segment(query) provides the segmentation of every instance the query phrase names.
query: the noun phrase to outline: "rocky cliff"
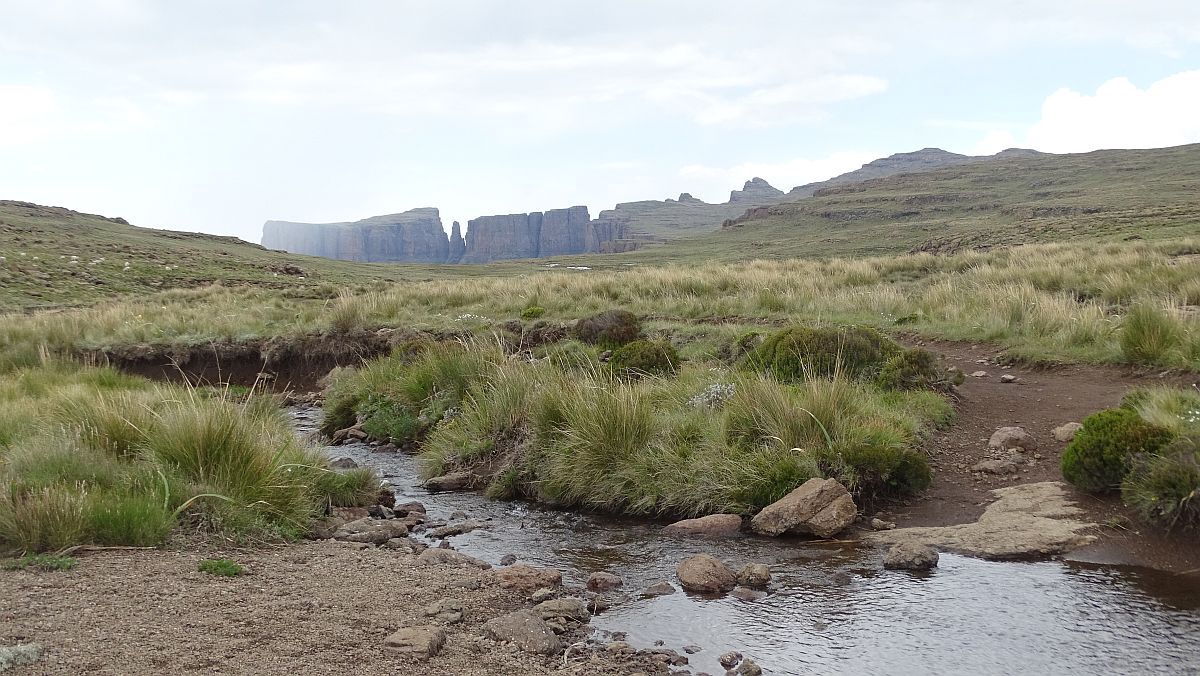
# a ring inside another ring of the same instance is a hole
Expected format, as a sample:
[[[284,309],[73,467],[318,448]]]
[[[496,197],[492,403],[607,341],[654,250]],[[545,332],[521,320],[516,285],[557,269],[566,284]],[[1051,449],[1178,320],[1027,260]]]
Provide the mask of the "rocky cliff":
[[[449,255],[449,243],[436,208],[418,208],[401,213],[374,217],[354,222],[332,223],[304,223],[281,221],[266,221],[263,230],[263,245],[269,248],[304,254],[347,260],[370,262],[445,263]]]
[[[460,262],[477,263],[490,261],[575,254],[599,250],[598,246],[588,249],[595,236],[590,227],[590,217],[586,206],[575,206],[570,208],[530,213],[480,217],[469,221],[465,244],[465,252]]]

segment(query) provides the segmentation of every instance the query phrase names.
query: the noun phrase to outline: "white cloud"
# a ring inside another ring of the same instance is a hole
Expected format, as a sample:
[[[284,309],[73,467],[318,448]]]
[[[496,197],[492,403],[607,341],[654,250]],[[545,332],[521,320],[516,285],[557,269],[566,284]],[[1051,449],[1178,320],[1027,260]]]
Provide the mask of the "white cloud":
[[[1026,143],[1031,147],[1048,152],[1078,152],[1104,148],[1139,148],[1162,147],[1200,141],[1200,69],[1178,73],[1153,83],[1142,90],[1124,77],[1112,79],[1100,86],[1092,96],[1062,88],[1046,99],[1042,109],[1042,118],[1029,129],[1026,135]]]
[[[0,146],[35,143],[42,140],[54,132],[60,105],[53,91],[46,87],[26,85],[0,85]]]
[[[741,188],[743,182],[753,177],[761,177],[773,186],[786,192],[794,187],[813,182],[822,181],[859,168],[864,164],[886,154],[877,152],[839,152],[820,158],[801,158],[777,163],[767,162],[749,162],[727,167],[717,167],[702,165],[689,165],[679,169],[680,176],[689,180],[689,185],[696,185],[693,194],[709,201],[727,201],[730,188]]]
[[[1178,73],[1152,83],[1143,90],[1123,76],[1109,80],[1097,88],[1094,94],[1085,94],[1064,87],[1045,98],[1039,120],[1021,133],[1002,127],[990,130],[973,148],[973,154],[990,154],[1009,147],[1020,146],[1047,152],[1066,153],[1118,148],[1154,148],[1200,142],[1200,73],[1200,69]]]

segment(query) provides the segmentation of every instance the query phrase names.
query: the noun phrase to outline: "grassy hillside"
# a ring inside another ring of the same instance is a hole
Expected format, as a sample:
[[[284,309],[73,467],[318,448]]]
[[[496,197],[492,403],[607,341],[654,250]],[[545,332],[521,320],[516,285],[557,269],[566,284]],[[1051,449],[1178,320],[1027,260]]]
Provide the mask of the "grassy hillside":
[[[535,263],[518,263],[493,266],[440,266],[372,264],[347,262],[273,251],[235,238],[134,227],[119,219],[81,213],[62,208],[0,200],[0,311],[89,305],[106,298],[138,296],[169,289],[198,287],[218,283],[228,286],[250,285],[297,297],[328,298],[344,287],[363,288],[378,282],[425,280],[434,277],[509,274],[530,269]]]
[[[776,259],[811,257],[884,255],[914,251],[947,252],[1019,244],[1087,239],[1108,241],[1136,237],[1156,240],[1200,233],[1200,144],[1163,149],[1102,151],[1071,155],[1006,156],[925,172],[899,175],[820,190],[813,197],[752,210],[733,227],[618,256],[624,263],[659,264],[670,261]]]

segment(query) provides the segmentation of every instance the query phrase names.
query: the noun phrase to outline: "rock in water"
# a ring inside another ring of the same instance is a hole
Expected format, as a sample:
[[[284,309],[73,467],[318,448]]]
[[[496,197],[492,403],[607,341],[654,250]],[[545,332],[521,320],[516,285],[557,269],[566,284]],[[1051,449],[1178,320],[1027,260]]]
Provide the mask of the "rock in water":
[[[336,469],[351,469],[359,467],[359,464],[352,458],[343,456],[335,459],[330,462],[330,467]]]
[[[766,507],[751,520],[751,528],[757,533],[776,536],[786,533],[802,533],[815,535],[822,538],[830,538],[851,525],[857,514],[857,508],[851,496],[844,486],[834,479],[813,478],[809,480],[778,501]]]
[[[532,610],[521,610],[490,620],[484,624],[482,630],[485,636],[496,641],[506,641],[514,643],[522,650],[529,653],[548,655],[556,653],[561,647],[558,637],[541,617]]]
[[[586,585],[588,590],[595,592],[601,592],[613,590],[623,586],[623,581],[619,576],[605,572],[597,572],[591,574],[588,579]]]
[[[723,668],[732,669],[743,659],[743,655],[739,652],[734,651],[730,651],[719,656],[718,661]]]
[[[742,586],[738,586],[729,594],[733,597],[743,601],[750,602],[761,600],[767,596],[766,592],[761,591]]]
[[[497,577],[501,588],[530,593],[543,588],[549,588],[561,586],[562,576],[560,572],[551,569],[537,568],[523,564],[517,564],[497,570]]]
[[[421,659],[427,659],[436,655],[441,650],[445,643],[447,635],[443,628],[431,626],[418,626],[399,629],[385,640],[385,647],[391,651]]]
[[[664,533],[680,535],[695,535],[717,537],[734,535],[740,530],[742,522],[741,516],[734,514],[713,514],[703,517],[678,521],[667,526],[663,529]]]
[[[677,576],[685,590],[704,593],[717,593],[731,591],[737,584],[737,578],[731,569],[715,557],[705,554],[701,554],[687,558],[677,566]]]
[[[1024,428],[1013,426],[998,428],[989,439],[988,448],[995,450],[1019,449],[1023,451],[1036,451],[1038,447],[1037,441]]]
[[[766,564],[761,564],[751,563],[745,565],[739,572],[737,578],[738,583],[747,587],[764,587],[768,585],[772,577],[769,568]]]
[[[463,490],[470,487],[474,481],[473,475],[469,472],[457,472],[451,474],[435,477],[427,480],[424,485],[426,489],[432,492],[443,491],[454,491]]]
[[[1056,441],[1062,442],[1066,443],[1072,441],[1078,432],[1084,426],[1077,422],[1068,422],[1056,428],[1052,431],[1052,435]]]
[[[668,581],[659,581],[649,586],[642,592],[642,596],[653,597],[673,594],[677,591]]]
[[[907,542],[903,542],[892,546],[885,555],[884,566],[889,569],[914,570],[928,570],[937,566],[939,558],[937,550],[930,546]]]

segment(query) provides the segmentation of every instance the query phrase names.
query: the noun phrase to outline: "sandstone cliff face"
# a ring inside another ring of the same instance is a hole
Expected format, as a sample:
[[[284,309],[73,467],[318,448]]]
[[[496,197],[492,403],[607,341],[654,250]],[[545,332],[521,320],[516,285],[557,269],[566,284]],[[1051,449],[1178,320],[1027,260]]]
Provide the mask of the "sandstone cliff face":
[[[449,253],[446,262],[453,264],[461,262],[466,250],[466,244],[461,232],[461,227],[459,221],[454,221],[449,239]]]
[[[575,206],[567,209],[550,210],[543,214],[539,236],[538,256],[547,256],[582,253],[586,251],[588,228],[590,217],[586,206]]]
[[[785,194],[781,191],[775,188],[762,178],[755,177],[745,183],[742,190],[733,190],[730,195],[729,204],[750,204],[757,205],[780,198]]]
[[[434,208],[420,208],[397,214],[374,217],[351,223],[328,223],[322,224],[269,221],[264,224],[263,246],[297,253],[346,260],[374,262],[444,263],[449,256],[449,242],[442,227],[438,210]]]
[[[469,221],[462,262],[469,263],[583,253],[587,251],[590,218],[586,206],[576,206],[570,208],[531,213],[481,217]]]

